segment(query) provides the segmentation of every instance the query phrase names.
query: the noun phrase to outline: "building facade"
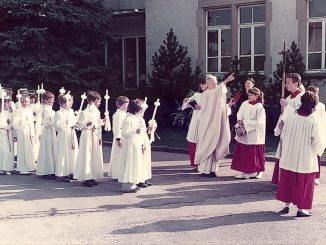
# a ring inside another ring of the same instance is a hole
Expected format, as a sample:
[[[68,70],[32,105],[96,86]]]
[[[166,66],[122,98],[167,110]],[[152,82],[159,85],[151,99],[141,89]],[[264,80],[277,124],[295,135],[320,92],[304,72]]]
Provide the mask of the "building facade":
[[[187,47],[194,66],[199,65],[204,73],[219,73],[228,72],[230,68],[230,61],[237,56],[241,63],[241,70],[252,72],[258,71],[268,76],[272,74],[282,57],[278,54],[283,48],[284,41],[288,48],[294,40],[297,44],[304,58],[307,69],[307,78],[320,87],[322,100],[326,100],[326,49],[326,0],[320,0],[185,0],[117,0],[113,1],[106,1],[106,6],[116,12],[113,22],[112,31],[117,33],[119,42],[108,45],[108,59],[122,69],[122,79],[125,89],[137,89],[146,82],[146,74],[151,73],[151,63],[152,57],[166,37],[166,33],[172,28],[177,36],[180,44]],[[116,59],[111,58],[116,55]]]

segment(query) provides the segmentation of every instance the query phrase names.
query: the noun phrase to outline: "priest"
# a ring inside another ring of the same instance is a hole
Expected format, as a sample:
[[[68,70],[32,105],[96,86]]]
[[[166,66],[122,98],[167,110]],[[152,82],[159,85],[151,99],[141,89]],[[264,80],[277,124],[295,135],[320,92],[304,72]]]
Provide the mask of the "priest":
[[[228,117],[227,113],[226,94],[227,93],[226,84],[235,79],[232,73],[227,79],[218,85],[216,77],[211,75],[206,75],[206,81],[208,89],[202,94],[201,101],[201,109],[198,116],[201,120],[198,129],[198,136],[197,149],[195,158],[195,162],[199,164],[198,171],[206,177],[215,177],[219,166],[220,161],[227,154],[231,136]]]

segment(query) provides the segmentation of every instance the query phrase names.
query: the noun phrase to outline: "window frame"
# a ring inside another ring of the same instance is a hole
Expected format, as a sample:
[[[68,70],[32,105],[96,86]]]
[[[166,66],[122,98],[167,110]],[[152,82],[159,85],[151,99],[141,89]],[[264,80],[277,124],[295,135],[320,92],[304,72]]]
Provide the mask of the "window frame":
[[[205,40],[206,40],[205,45],[206,66],[206,73],[214,74],[215,73],[226,73],[221,71],[222,65],[222,58],[230,58],[232,61],[232,53],[230,53],[230,56],[222,56],[222,47],[221,42],[222,38],[221,36],[222,30],[230,30],[231,34],[231,52],[232,50],[232,38],[233,40],[232,33],[232,11],[231,7],[225,7],[223,8],[215,8],[206,10],[206,17],[205,22],[206,20]],[[208,23],[208,12],[211,11],[221,10],[225,10],[227,9],[231,10],[230,11],[231,17],[231,23],[228,25],[223,25],[209,26]],[[214,56],[208,57],[208,32],[211,31],[218,31],[218,44],[217,42],[218,48],[218,56]],[[217,59],[218,61],[218,67],[217,71],[208,71],[208,60],[211,59]]]
[[[326,56],[326,36],[325,38],[326,32],[326,16],[322,17],[311,17],[309,16],[310,8],[309,2],[308,0],[307,9],[307,27],[306,31],[307,35],[306,42],[306,70],[309,74],[309,72],[324,71],[326,70],[326,64],[325,60]],[[321,39],[322,45],[322,50],[319,52],[309,52],[309,24],[312,23],[318,23],[321,22],[322,24],[322,41]],[[321,68],[319,69],[309,69],[309,54],[321,54]]]
[[[260,6],[264,5],[265,7],[265,15],[266,17],[266,4],[253,4],[255,5],[250,5],[242,6],[238,7],[237,14],[238,12],[238,21],[237,19],[238,28],[237,32],[238,36],[238,44],[237,42],[238,50],[238,59],[240,60],[241,57],[250,57],[251,59],[251,66],[250,73],[255,72],[255,67],[254,60],[255,62],[255,57],[259,57],[264,56],[266,62],[266,18],[265,18],[265,22],[256,22],[241,24],[240,21],[240,12],[241,8],[251,7],[252,8],[256,6]],[[242,28],[250,28],[251,34],[251,54],[249,55],[240,55],[241,50],[240,49],[241,37],[240,33]],[[265,53],[263,54],[255,54],[255,39],[254,41],[255,36],[254,32],[256,27],[265,27]],[[264,69],[262,70],[257,71],[259,72],[264,72],[265,68],[265,61],[264,63]],[[253,19],[253,9],[252,11],[252,21]]]
[[[145,38],[145,43],[146,41],[146,36],[129,36],[125,37],[122,37],[122,76],[123,90],[130,91],[137,91],[140,87],[140,73],[139,54],[139,38]],[[126,76],[125,71],[126,62],[125,59],[125,39],[133,39],[131,38],[136,38],[136,79],[137,77],[136,84],[136,88],[126,88],[125,81]],[[145,55],[146,57],[146,54]]]

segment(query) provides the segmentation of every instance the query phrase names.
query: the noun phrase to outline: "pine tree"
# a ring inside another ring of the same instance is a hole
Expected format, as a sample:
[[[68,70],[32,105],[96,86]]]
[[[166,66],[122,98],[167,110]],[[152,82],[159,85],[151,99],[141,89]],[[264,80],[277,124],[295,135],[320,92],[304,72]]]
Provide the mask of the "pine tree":
[[[191,58],[187,56],[188,52],[187,48],[179,44],[177,37],[174,33],[172,27],[167,34],[166,39],[152,58],[152,73],[149,77],[149,79],[152,95],[170,101],[183,99],[190,89],[195,86],[195,80],[199,77],[200,71],[197,67],[194,74],[191,67]]]
[[[303,79],[304,78],[306,67],[305,63],[304,63],[302,54],[300,53],[300,49],[298,48],[296,43],[293,41],[290,48],[286,52],[287,54],[285,60],[285,72],[286,74],[291,73],[297,73],[301,75]],[[277,64],[277,69],[273,72],[274,77],[274,81],[270,81],[269,84],[268,89],[271,90],[271,95],[272,93],[278,102],[278,98],[279,99],[281,91],[281,83],[283,71],[283,60]]]
[[[91,88],[98,89],[108,86],[108,82],[112,80],[112,69],[104,67],[104,42],[111,37],[106,31],[110,22],[110,12],[103,7],[101,1],[65,0],[1,0],[0,5],[0,80],[2,85],[9,86],[15,89],[22,87],[35,88],[36,84],[44,83],[46,88],[50,88],[54,91],[62,86],[75,92]]]

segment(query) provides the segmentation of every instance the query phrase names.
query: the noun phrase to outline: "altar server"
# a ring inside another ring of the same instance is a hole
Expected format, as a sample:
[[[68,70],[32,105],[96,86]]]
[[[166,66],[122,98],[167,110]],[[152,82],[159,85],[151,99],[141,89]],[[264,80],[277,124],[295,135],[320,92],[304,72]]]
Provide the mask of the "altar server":
[[[36,175],[44,177],[54,179],[55,168],[57,159],[57,143],[56,132],[54,126],[54,119],[55,111],[52,109],[54,101],[55,96],[50,92],[46,91],[42,96],[43,101],[42,122],[43,130],[40,142],[39,152],[38,157]]]
[[[282,152],[279,163],[280,171],[280,176],[276,199],[285,203],[285,207],[280,212],[280,214],[285,214],[289,213],[291,203],[297,206],[297,217],[307,217],[312,215],[307,209],[311,209],[313,201],[315,175],[319,170],[318,168],[317,155],[321,155],[324,150],[324,146],[322,141],[319,121],[318,116],[314,111],[317,104],[317,99],[313,92],[307,91],[301,98],[301,105],[297,111],[289,114],[282,130],[281,138],[282,140]]]
[[[54,121],[55,127],[58,133],[57,137],[58,141],[57,158],[57,162],[55,171],[55,175],[59,177],[63,177],[63,182],[70,182],[73,175],[78,153],[78,143],[75,130],[77,120],[74,113],[73,109],[71,108],[73,104],[72,100],[72,96],[69,94],[62,94],[58,96],[58,100],[60,105],[60,110],[55,113]]]
[[[95,179],[102,178],[103,176],[103,165],[102,142],[102,130],[103,120],[101,119],[100,112],[98,108],[101,102],[101,98],[100,94],[94,91],[88,91],[87,94],[88,107],[80,113],[79,118],[77,123],[77,127],[82,130],[80,141],[79,150],[75,167],[74,174],[75,179],[83,180],[83,185],[87,187],[92,187],[99,184]]]
[[[255,87],[248,90],[248,96],[249,100],[243,102],[237,114],[238,124],[242,124],[246,132],[242,135],[236,135],[236,144],[235,151],[232,162],[231,169],[241,172],[241,174],[235,176],[236,178],[243,179],[248,179],[253,173],[256,178],[262,178],[263,173],[265,170],[265,143],[266,121],[266,114],[263,106],[264,100],[263,92],[258,89]]]
[[[21,175],[31,174],[31,172],[35,170],[35,165],[34,148],[35,140],[34,119],[33,112],[29,108],[30,98],[28,94],[24,94],[21,99],[21,106],[15,110],[13,117],[13,127],[16,131],[17,143],[17,171],[19,171]]]
[[[14,141],[12,123],[12,113],[10,109],[11,104],[11,100],[9,96],[4,96],[4,100],[3,104],[4,108],[3,109],[1,105],[0,118],[0,174],[2,174],[11,175],[11,171],[15,170],[14,169]],[[1,99],[0,98],[0,103],[2,103]]]
[[[127,114],[126,112],[129,103],[129,99],[127,97],[123,96],[119,96],[116,100],[116,105],[117,109],[112,118],[113,118],[112,127],[113,135],[113,139],[110,160],[110,174],[112,179],[114,180],[118,180],[122,173],[122,165],[121,158],[122,150],[121,150],[124,139],[122,137],[121,132],[122,128],[122,124]]]

